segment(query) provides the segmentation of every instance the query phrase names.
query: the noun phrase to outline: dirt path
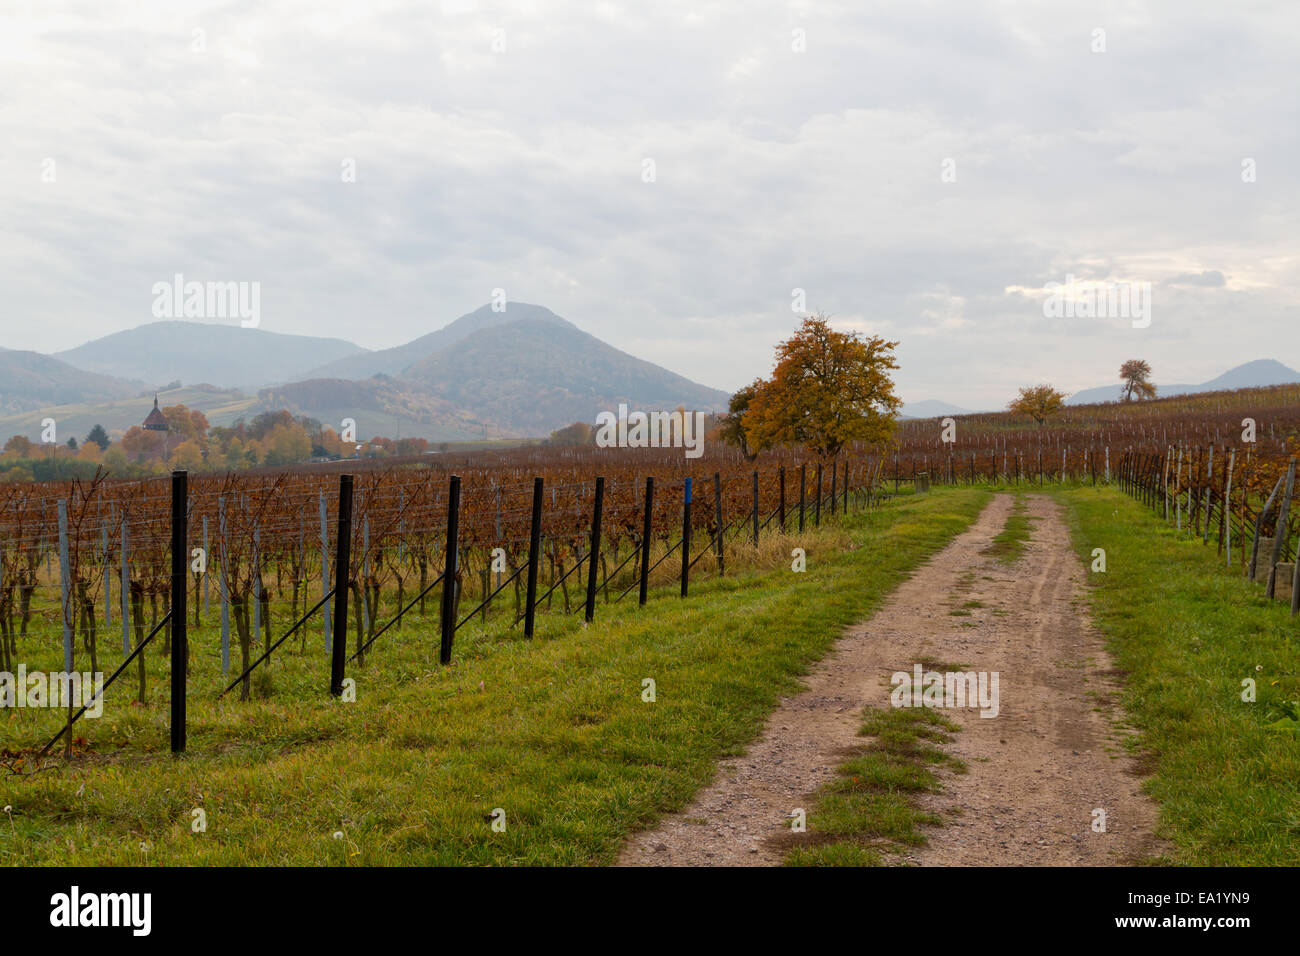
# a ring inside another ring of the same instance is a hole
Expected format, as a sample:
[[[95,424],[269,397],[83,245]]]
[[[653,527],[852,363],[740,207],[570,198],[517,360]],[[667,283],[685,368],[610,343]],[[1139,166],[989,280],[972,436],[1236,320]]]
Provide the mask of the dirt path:
[[[1125,756],[1114,722],[1123,718],[1113,697],[1118,690],[1102,640],[1083,615],[1080,596],[1087,571],[1073,551],[1058,507],[1049,497],[1029,496],[1032,536],[1020,561],[1011,567],[983,553],[1012,511],[1013,497],[1000,494],[969,529],[918,570],[869,621],[849,629],[830,654],[814,667],[801,694],[784,699],[747,755],[722,763],[718,777],[687,809],[632,837],[620,856],[619,865],[778,865],[792,809],[811,806],[813,792],[832,779],[848,748],[862,746],[858,733],[864,706],[889,707],[890,675],[924,661],[960,665],[963,671],[999,672],[999,716],[982,719],[974,708],[943,711],[962,727],[947,749],[967,764],[967,774],[942,770],[943,792],[921,796],[923,806],[945,819],[946,825],[928,830],[929,843],[896,859],[918,865],[1101,865],[1135,861],[1157,850],[1152,834],[1156,806],[1142,794],[1134,762]],[[1094,810],[1105,810],[1105,832],[1093,830]]]

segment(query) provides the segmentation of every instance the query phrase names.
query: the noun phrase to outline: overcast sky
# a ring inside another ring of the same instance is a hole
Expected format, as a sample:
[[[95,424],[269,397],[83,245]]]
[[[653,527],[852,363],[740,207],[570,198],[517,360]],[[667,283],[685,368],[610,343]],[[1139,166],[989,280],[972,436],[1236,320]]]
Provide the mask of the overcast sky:
[[[9,2],[0,9],[0,345],[51,352],[153,320],[151,286],[181,272],[188,280],[261,282],[262,329],[342,337],[372,349],[401,344],[489,301],[493,290],[550,308],[613,345],[715,387],[732,389],[771,369],[773,344],[793,330],[792,289],[839,324],[900,340],[899,392],[908,401],[934,397],[968,407],[1001,407],[1023,383],[1047,380],[1067,390],[1108,383],[1124,358],[1146,357],[1160,381],[1201,382],[1242,361],[1269,356],[1300,367],[1300,148],[1300,3],[820,3],[706,2],[565,3],[93,2]],[[1068,277],[1152,284],[1151,325],[1136,329],[1128,318],[1045,318],[1040,290]]]

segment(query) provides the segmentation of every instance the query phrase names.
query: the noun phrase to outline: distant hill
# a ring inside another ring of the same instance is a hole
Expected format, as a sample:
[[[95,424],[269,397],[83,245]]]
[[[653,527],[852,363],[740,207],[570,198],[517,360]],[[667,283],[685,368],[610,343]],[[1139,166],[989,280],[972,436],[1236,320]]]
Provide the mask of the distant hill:
[[[59,354],[58,358],[0,351],[0,371],[6,355],[13,367],[15,403],[0,409],[0,436],[38,432],[40,412],[59,418],[60,429],[79,436],[97,422],[114,431],[142,422],[153,400],[145,386],[176,381],[195,384],[160,395],[162,404],[183,404],[204,411],[212,425],[227,425],[240,416],[284,407],[339,429],[344,418],[355,419],[361,441],[379,435],[447,442],[541,436],[576,421],[594,423],[597,413],[626,403],[630,410],[725,410],[730,396],[611,347],[542,306],[510,302],[503,313],[484,306],[400,347],[372,352],[343,341],[192,322],[164,321],[110,335]],[[40,392],[30,373],[37,368],[48,369],[51,388]],[[135,381],[122,382],[106,377],[109,371]],[[54,389],[56,381],[72,391]]]
[[[317,369],[310,378],[262,390],[258,396],[260,408],[286,407],[336,427],[345,416],[357,420],[359,439],[379,434],[444,441],[540,436],[576,421],[594,422],[598,411],[615,410],[621,401],[634,410],[672,409],[679,406],[705,411],[725,409],[729,396],[611,347],[544,307],[511,301],[503,313],[485,306],[403,346],[339,360]]]
[[[107,401],[56,403],[34,410],[0,415],[0,445],[12,435],[24,435],[34,441],[39,440],[41,418],[52,417],[57,421],[59,441],[63,442],[69,437],[83,438],[95,424],[102,424],[116,441],[115,432],[123,432],[132,426],[141,424],[153,405],[153,392]],[[181,404],[204,413],[212,426],[227,426],[240,416],[256,414],[256,402],[236,390],[221,390],[209,385],[168,390],[159,393],[160,404],[164,406]],[[79,376],[85,377],[87,373],[77,372]]]
[[[1167,397],[1184,394],[1273,385],[1300,383],[1300,373],[1275,360],[1261,359],[1242,364],[1204,383],[1194,385],[1182,384],[1165,385],[1157,383],[1157,397]],[[1120,401],[1120,385],[1118,381],[1113,385],[1086,389],[1075,393],[1066,400],[1066,405],[1078,405]]]
[[[205,383],[224,388],[237,388],[251,393],[268,385],[304,378],[314,368],[343,358],[368,354],[363,348],[342,340],[283,334],[229,325],[167,320],[106,336],[58,354],[54,357],[86,371],[137,381],[153,387],[179,380],[185,384]]]
[[[972,414],[971,410],[966,409],[944,402],[936,400],[925,400],[917,402],[904,404],[901,413],[901,418],[928,418]]]
[[[294,414],[312,417],[338,431],[345,417],[356,421],[358,438],[363,441],[378,435],[393,438],[424,438],[435,442],[474,441],[507,436],[497,424],[484,420],[444,399],[404,387],[393,378],[382,376],[359,382],[340,379],[312,379],[262,390],[258,396],[258,410],[277,410],[286,408]]]
[[[0,416],[38,409],[47,406],[74,403],[96,403],[125,398],[140,391],[130,383],[106,375],[90,374],[63,361],[34,352],[0,349]]]
[[[409,368],[399,379],[409,388],[430,394],[499,424],[506,431],[521,435],[544,435],[575,420],[593,423],[599,410],[616,411],[619,403],[626,403],[630,410],[672,409],[679,406],[702,411],[725,410],[730,396],[616,349],[565,321],[560,324],[545,318],[528,318],[491,328],[484,328]]]
[[[303,377],[310,379],[366,379],[378,374],[397,376],[414,364],[463,340],[475,332],[527,319],[575,328],[572,324],[544,307],[526,303],[507,302],[504,311],[494,312],[489,304],[460,317],[446,326],[403,345],[335,360],[312,370]]]

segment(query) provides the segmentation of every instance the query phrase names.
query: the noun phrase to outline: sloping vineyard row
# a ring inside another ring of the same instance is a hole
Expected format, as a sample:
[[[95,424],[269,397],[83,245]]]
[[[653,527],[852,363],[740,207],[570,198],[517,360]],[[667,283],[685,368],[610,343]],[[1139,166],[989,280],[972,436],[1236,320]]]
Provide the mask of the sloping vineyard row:
[[[1055,413],[1040,427],[1027,417],[998,412],[954,416],[956,445],[967,450],[979,448],[1024,452],[1082,446],[1121,449],[1128,446],[1181,444],[1190,445],[1224,444],[1239,440],[1245,418],[1256,422],[1257,451],[1266,457],[1286,453],[1286,441],[1300,430],[1300,385],[1279,386],[1177,396],[1147,401],[1065,407]],[[942,450],[941,418],[904,420],[898,428],[899,450],[904,456]]]
[[[660,551],[681,535],[686,476],[693,485],[692,532],[701,542],[715,540],[719,505],[723,526],[738,535],[756,509],[765,521],[780,507],[783,468],[786,506],[793,516],[800,497],[800,465],[775,459],[758,466],[713,460],[684,467],[681,456],[589,452],[511,468],[496,462],[453,468],[461,476],[459,563],[468,591],[478,584],[487,591],[495,551],[513,573],[527,561],[534,474],[544,477],[543,537],[551,580],[586,556],[596,475],[605,477],[600,561],[616,568],[640,547],[646,477],[654,474],[653,535]],[[39,605],[62,609],[65,633],[77,634],[97,668],[99,631],[115,623],[122,628],[123,653],[141,637],[145,620],[156,622],[170,590],[170,490],[168,480],[116,481],[101,477],[90,481],[0,486],[0,666],[11,663]],[[271,640],[273,601],[285,601],[294,620],[318,601],[330,582],[340,485],[335,474],[193,476],[189,482],[189,545],[193,554],[191,607],[195,622],[216,603],[229,608],[244,653],[262,635]],[[360,609],[357,630],[372,634],[386,593],[400,609],[411,596],[424,593],[441,570],[451,464],[362,471],[355,483],[348,583]],[[882,463],[878,456],[835,461],[822,467],[821,498],[861,491]],[[803,495],[810,508],[818,490],[818,465],[805,465]]]

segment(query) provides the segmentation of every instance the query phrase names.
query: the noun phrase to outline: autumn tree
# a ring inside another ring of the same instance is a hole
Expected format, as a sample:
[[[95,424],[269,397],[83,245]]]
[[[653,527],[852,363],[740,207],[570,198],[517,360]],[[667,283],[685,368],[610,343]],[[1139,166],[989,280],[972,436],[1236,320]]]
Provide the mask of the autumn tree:
[[[107,432],[102,424],[96,424],[91,428],[86,437],[86,443],[93,443],[97,445],[101,451],[107,451],[110,441]]]
[[[740,422],[746,439],[754,453],[779,445],[804,445],[825,457],[833,457],[851,441],[878,444],[891,439],[902,402],[894,393],[889,371],[898,368],[893,352],[898,343],[875,336],[862,338],[855,332],[845,333],[833,331],[826,316],[819,314],[805,318],[797,332],[776,348],[777,364],[770,379],[758,382]]]
[[[97,462],[102,461],[104,452],[100,448],[98,444],[92,441],[87,441],[80,444],[77,454],[77,459],[81,461],[92,462]]]
[[[592,425],[579,421],[552,432],[546,443],[550,445],[573,446],[588,445],[593,443],[595,439],[595,429]]]
[[[251,443],[247,445],[240,437],[231,437],[225,447],[225,467],[234,470],[245,468],[257,462],[256,445]]]
[[[121,477],[126,471],[129,464],[125,451],[118,444],[110,447],[103,455],[103,464],[114,477]]]
[[[1048,417],[1057,413],[1064,407],[1065,394],[1046,384],[1020,388],[1018,397],[1009,404],[1008,408],[1011,412],[1028,415],[1041,427]]]
[[[384,436],[373,436],[364,446],[361,456],[367,458],[383,458],[391,456],[394,452],[395,442],[391,439]]]
[[[197,441],[191,439],[183,442],[174,449],[170,457],[169,463],[172,468],[190,471],[199,471],[204,465],[203,453]]]
[[[723,442],[737,447],[747,462],[756,459],[757,452],[752,450],[744,426],[744,417],[757,390],[763,383],[763,379],[757,379],[752,383],[743,387],[731,396],[727,414],[720,418],[718,429],[718,436]]]
[[[316,442],[322,456],[332,456],[341,459],[345,454],[345,450],[339,434],[333,429],[329,427],[322,427]]]
[[[3,450],[8,453],[13,453],[16,457],[23,458],[27,458],[32,456],[35,446],[25,435],[13,435],[5,444]]]
[[[415,437],[410,437],[397,440],[394,447],[395,454],[399,456],[414,456],[428,454],[430,444],[426,439]]]
[[[1131,401],[1135,397],[1139,400],[1155,398],[1156,394],[1156,386],[1148,380],[1153,370],[1145,360],[1133,359],[1123,363],[1119,374],[1122,382],[1121,395],[1124,401]]]
[[[192,410],[185,406],[180,404],[172,406],[165,406],[160,410],[167,421],[170,434],[181,436],[182,440],[193,440],[201,443],[206,439],[209,428],[209,423],[205,415],[200,410]]]
[[[133,426],[128,429],[119,443],[123,451],[131,462],[142,462],[147,458],[162,454],[165,438],[165,433],[143,429],[139,426]]]
[[[312,442],[306,431],[296,423],[286,424],[277,424],[271,428],[259,444],[262,450],[261,458],[264,464],[272,466],[280,466],[304,462],[310,458],[312,450]]]
[[[247,428],[248,435],[255,440],[261,440],[277,426],[292,427],[295,423],[292,413],[285,409],[281,409],[277,411],[267,411],[258,414]]]

